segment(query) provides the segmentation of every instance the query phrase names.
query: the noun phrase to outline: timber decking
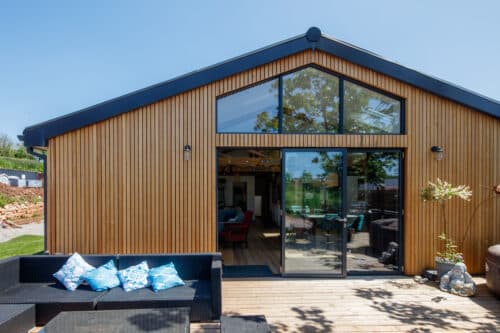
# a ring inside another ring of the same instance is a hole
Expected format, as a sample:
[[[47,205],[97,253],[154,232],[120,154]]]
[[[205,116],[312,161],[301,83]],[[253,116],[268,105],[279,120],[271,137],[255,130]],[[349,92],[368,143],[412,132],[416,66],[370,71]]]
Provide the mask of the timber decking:
[[[223,311],[225,315],[237,314],[244,315],[264,314],[273,332],[282,333],[375,332],[500,332],[500,300],[496,299],[487,291],[484,278],[474,278],[478,285],[478,294],[471,298],[456,296],[439,291],[434,285],[421,285],[408,278],[395,277],[391,278],[357,277],[359,278],[310,280],[274,279],[255,281],[241,280],[223,281]],[[191,324],[191,332],[216,333],[218,328],[218,324]]]
[[[456,296],[439,291],[435,285],[419,285],[410,278],[396,277],[358,277],[345,279],[291,279],[275,278],[264,280],[224,280],[222,286],[224,315],[265,315],[274,333],[382,332],[500,332],[500,300],[495,298],[486,288],[484,278],[474,278],[478,285],[478,294],[471,298]],[[220,333],[218,323],[191,323],[191,333]],[[30,332],[38,332],[40,328],[36,328]]]

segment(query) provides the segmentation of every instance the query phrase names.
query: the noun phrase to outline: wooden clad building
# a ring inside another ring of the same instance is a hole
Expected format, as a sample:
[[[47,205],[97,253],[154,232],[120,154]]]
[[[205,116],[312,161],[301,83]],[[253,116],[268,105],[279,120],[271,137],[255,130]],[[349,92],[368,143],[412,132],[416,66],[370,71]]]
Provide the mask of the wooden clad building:
[[[24,129],[23,142],[32,152],[42,154],[46,167],[46,248],[51,253],[142,253],[215,251],[226,248],[222,215],[243,206],[255,212],[260,201],[277,222],[265,223],[265,211],[251,223],[263,222],[264,236],[272,225],[276,228],[279,272],[292,275],[350,274],[349,263],[359,268],[382,263],[383,269],[392,264],[396,272],[418,275],[424,268],[434,266],[434,257],[439,245],[436,237],[443,231],[439,206],[421,201],[419,194],[424,185],[438,177],[451,183],[469,185],[473,191],[472,201],[451,200],[446,207],[449,236],[459,241],[470,273],[482,273],[487,246],[500,242],[500,201],[490,189],[500,182],[500,106],[498,102],[391,62],[366,51],[324,36],[316,27],[305,34],[208,68]],[[396,243],[396,259],[389,263],[380,258],[391,242]],[[351,244],[365,242],[360,252]],[[445,150],[441,159],[432,150]],[[256,195],[261,182],[265,187],[261,195]],[[371,165],[361,172],[355,165]],[[461,243],[471,218],[471,229]],[[276,165],[264,171],[266,163]],[[316,264],[329,268],[318,271]],[[306,182],[306,173],[313,179]],[[328,266],[330,257],[335,263]],[[356,260],[365,264],[356,266]]]

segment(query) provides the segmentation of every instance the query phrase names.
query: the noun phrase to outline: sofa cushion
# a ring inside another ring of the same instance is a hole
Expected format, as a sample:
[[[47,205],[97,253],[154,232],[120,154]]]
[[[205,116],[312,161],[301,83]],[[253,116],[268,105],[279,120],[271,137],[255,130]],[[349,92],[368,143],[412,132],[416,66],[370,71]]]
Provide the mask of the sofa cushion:
[[[122,284],[123,290],[127,292],[147,287],[151,284],[150,283],[148,276],[149,267],[146,261],[142,261],[142,262],[136,265],[131,266],[122,270],[118,271],[118,276]]]
[[[56,272],[53,275],[59,282],[65,286],[68,291],[74,291],[84,280],[83,276],[87,272],[95,269],[95,267],[87,263],[78,253],[74,253],[73,255],[69,257],[65,264]]]
[[[171,262],[175,265],[177,271],[181,279],[186,280],[210,280],[210,269],[212,262],[213,254],[173,254],[163,255],[149,254],[147,255],[120,255],[118,264],[120,270],[129,266],[136,265],[145,260],[147,261],[149,267],[156,267],[167,264]]]
[[[53,273],[57,271],[67,260],[70,257],[66,255],[35,255],[31,256],[23,256],[19,258],[19,282],[24,283],[50,283],[57,282],[53,276]],[[108,255],[81,255],[86,262],[95,267],[101,266],[110,260],[114,260],[116,264],[116,256]]]
[[[84,274],[83,277],[84,279],[94,291],[102,291],[120,286],[120,281],[117,274],[118,272],[113,260],[109,260],[106,264],[99,267]]]
[[[28,283],[18,284],[8,289],[4,290],[0,293],[0,304],[36,304],[36,325],[43,325],[58,313],[62,311],[87,310],[93,310],[95,306],[97,299],[102,296],[104,292],[96,292],[91,290],[89,286],[83,285],[72,292],[67,291],[61,284],[56,282],[47,284],[37,283]]]
[[[108,293],[101,297],[97,301],[97,310],[115,309],[152,308],[179,307],[187,306],[191,308],[191,321],[197,321],[212,320],[211,285],[209,280],[185,280],[185,285],[169,289],[156,292],[149,288],[144,288],[127,292],[120,288],[111,289]]]
[[[156,267],[149,269],[149,277],[153,291],[157,292],[159,291],[168,289],[173,287],[185,285],[185,284],[178,274],[173,263],[169,263],[169,264]]]

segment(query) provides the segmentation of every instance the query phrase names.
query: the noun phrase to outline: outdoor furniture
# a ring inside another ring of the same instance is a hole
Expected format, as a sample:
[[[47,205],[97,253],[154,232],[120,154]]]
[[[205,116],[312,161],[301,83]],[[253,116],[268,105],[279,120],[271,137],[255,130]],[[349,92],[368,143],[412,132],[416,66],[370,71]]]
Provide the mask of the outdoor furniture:
[[[256,315],[254,316],[221,316],[221,333],[270,333],[271,331],[269,326],[264,315]]]
[[[363,230],[364,222],[364,215],[362,214],[358,214],[360,215],[347,215],[348,223],[348,228],[353,228],[355,231],[360,232]]]
[[[139,309],[117,310],[95,311],[83,311],[61,312],[44,327],[41,332],[46,333],[58,333],[62,332],[67,333],[93,333],[97,332],[130,333],[143,332],[156,333],[185,333],[189,332],[190,328],[189,308],[161,308],[159,309]]]
[[[68,291],[52,276],[65,262],[69,256],[55,255],[25,256],[15,257],[0,261],[0,304],[35,304],[36,318],[36,326],[42,326],[62,311],[89,311],[99,309],[127,309],[189,307],[191,311],[190,320],[195,321],[217,320],[221,316],[221,286],[222,266],[220,254],[166,254],[164,255],[122,255],[118,256],[102,255],[88,255],[83,257],[88,263],[96,267],[102,265],[111,259],[115,260],[119,269],[125,268],[139,263],[145,259],[150,267],[155,267],[173,262],[181,278],[186,282],[186,286],[181,286],[155,293],[150,288],[146,288],[126,293],[120,286],[108,291],[98,292],[92,291],[88,286],[82,285],[74,291]]]
[[[147,261],[149,267],[156,267],[170,262],[174,263],[179,275],[184,281],[186,285],[160,291],[155,293],[150,287],[126,292],[120,287],[114,288],[99,298],[96,303],[96,310],[136,309],[146,308],[190,307],[191,311],[190,316],[191,321],[200,321],[219,320],[221,313],[221,286],[222,264],[220,255],[208,254],[180,254],[158,255],[120,255],[118,262],[118,270]]]
[[[489,290],[499,298],[500,298],[500,244],[492,246],[490,246],[487,251],[486,260],[486,283]]]
[[[394,218],[388,219],[381,219],[373,221],[369,224],[370,233],[369,237],[370,245],[374,253],[379,254],[387,250],[390,242],[394,242],[399,243],[398,239],[399,239],[398,235],[399,231],[398,225],[399,225],[398,219]]]
[[[0,304],[0,333],[25,333],[32,329],[35,325],[35,306],[32,304]]]
[[[253,211],[247,210],[245,213],[243,221],[240,223],[224,223],[224,229],[220,235],[223,242],[229,242],[234,244],[237,243],[245,243],[246,247],[248,247],[248,241],[247,239],[249,226],[253,216]]]
[[[61,311],[90,310],[94,309],[97,299],[106,293],[93,291],[87,286],[81,286],[76,290],[69,293],[52,275],[65,263],[69,256],[55,255],[47,256],[41,255],[39,256],[27,256],[15,257],[0,261],[0,304],[35,304],[37,326],[42,326]],[[115,256],[96,255],[92,256],[83,256],[88,263],[96,267],[104,264],[108,261],[116,258]]]

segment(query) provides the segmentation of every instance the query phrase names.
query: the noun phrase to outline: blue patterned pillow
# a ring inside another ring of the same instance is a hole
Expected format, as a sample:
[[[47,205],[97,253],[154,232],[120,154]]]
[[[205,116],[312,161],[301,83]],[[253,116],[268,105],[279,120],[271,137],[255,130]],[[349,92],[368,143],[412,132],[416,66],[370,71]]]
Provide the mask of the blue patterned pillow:
[[[59,270],[55,273],[53,275],[57,280],[65,286],[67,290],[73,291],[84,281],[83,276],[88,271],[95,269],[95,268],[87,263],[78,253],[74,253]]]
[[[167,289],[177,286],[181,286],[185,285],[185,284],[178,274],[173,263],[169,263],[169,264],[153,268],[149,270],[149,276],[152,287],[152,289],[156,292]]]
[[[123,288],[126,292],[150,286],[148,275],[149,268],[146,261],[144,261],[139,264],[134,266],[129,267],[123,270],[118,271],[118,276],[122,284]]]
[[[120,286],[120,281],[117,275],[118,272],[113,260],[109,260],[107,263],[101,266],[96,269],[89,271],[83,275],[83,277],[94,291],[102,291],[116,287]]]

